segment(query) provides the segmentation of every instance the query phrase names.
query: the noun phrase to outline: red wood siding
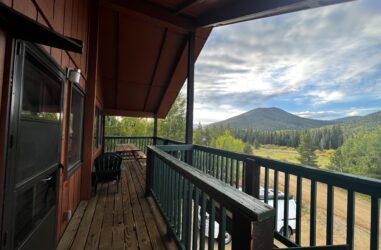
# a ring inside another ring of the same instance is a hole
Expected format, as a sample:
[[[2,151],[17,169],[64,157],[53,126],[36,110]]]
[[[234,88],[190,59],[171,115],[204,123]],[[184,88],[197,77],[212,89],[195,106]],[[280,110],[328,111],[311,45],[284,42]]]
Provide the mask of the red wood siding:
[[[73,67],[81,69],[81,81],[80,86],[86,93],[86,89],[88,78],[88,42],[90,29],[89,25],[90,5],[94,4],[95,0],[0,0],[9,6],[42,24],[53,29],[58,32],[67,36],[82,40],[84,48],[82,54],[74,53],[46,46],[42,46],[55,60],[62,68]],[[58,239],[63,234],[68,222],[64,215],[68,210],[75,211],[81,199],[81,168],[70,176],[68,176],[65,170],[61,176],[58,213]],[[68,131],[70,107],[70,93],[71,83],[65,83],[64,100],[63,135],[62,144],[61,163],[67,168],[67,159]],[[5,34],[0,29],[0,90],[4,91],[3,81],[3,76],[5,48]],[[98,106],[103,108],[103,96],[100,89],[100,83],[96,82],[96,98]],[[89,156],[92,160],[100,153],[99,149]],[[3,166],[0,164],[0,177],[3,173]],[[2,133],[5,131],[5,124],[0,128]],[[3,154],[0,154],[0,162],[3,163]],[[6,110],[1,109],[1,118]],[[0,139],[4,135],[0,134]],[[4,149],[1,144],[0,149]],[[0,144],[4,143],[3,139]]]

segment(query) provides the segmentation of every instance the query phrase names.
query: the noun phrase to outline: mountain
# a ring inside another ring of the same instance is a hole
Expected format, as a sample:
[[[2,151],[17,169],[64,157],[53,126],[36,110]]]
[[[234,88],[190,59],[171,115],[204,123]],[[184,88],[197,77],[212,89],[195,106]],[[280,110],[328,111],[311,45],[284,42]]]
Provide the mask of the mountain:
[[[341,128],[342,127],[344,132],[348,135],[361,131],[372,131],[380,128],[381,126],[381,111],[377,111],[379,112],[372,113],[354,120],[349,121],[341,124]]]
[[[333,120],[332,121],[336,123],[344,123],[351,122],[362,119],[364,117],[360,116],[347,116],[349,117],[345,117]]]
[[[381,126],[381,111],[364,116],[354,116],[346,117],[334,120],[324,120],[310,119],[297,116],[278,108],[257,108],[234,117],[208,125],[210,126],[238,128],[240,129],[245,128],[253,128],[263,130],[297,130],[315,128],[340,124],[344,130],[350,133],[358,131],[366,131],[373,130]]]
[[[257,108],[255,109],[223,121],[217,122],[208,126],[219,126],[235,128],[252,128],[266,130],[282,130],[301,129],[316,128],[324,126],[336,124],[341,121],[329,121],[312,119],[304,118],[294,115],[283,110],[278,108]]]

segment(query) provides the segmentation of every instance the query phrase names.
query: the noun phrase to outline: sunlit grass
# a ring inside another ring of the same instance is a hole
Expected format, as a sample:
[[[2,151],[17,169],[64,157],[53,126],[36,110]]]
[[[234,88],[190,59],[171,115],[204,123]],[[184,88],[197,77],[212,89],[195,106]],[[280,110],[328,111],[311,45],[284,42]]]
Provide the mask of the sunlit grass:
[[[261,145],[259,149],[254,149],[253,152],[256,155],[269,158],[276,160],[280,160],[295,163],[300,163],[299,159],[298,161],[299,154],[295,148],[283,146],[273,145]],[[329,165],[330,161],[330,157],[334,154],[334,150],[327,150],[323,151],[317,150],[315,152],[318,157],[318,159],[317,159],[319,167],[325,168]]]

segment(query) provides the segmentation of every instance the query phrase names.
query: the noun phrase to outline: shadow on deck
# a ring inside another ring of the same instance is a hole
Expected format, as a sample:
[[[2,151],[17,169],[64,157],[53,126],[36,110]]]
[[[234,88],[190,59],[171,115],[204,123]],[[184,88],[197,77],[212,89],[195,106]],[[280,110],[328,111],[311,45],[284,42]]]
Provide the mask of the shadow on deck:
[[[118,194],[114,182],[98,185],[97,195],[89,201],[82,201],[79,205],[58,245],[57,249],[61,250],[70,249],[176,249],[175,245],[173,241],[168,241],[166,234],[166,227],[165,223],[152,199],[144,197],[145,179],[145,160],[129,160],[123,162],[121,187]]]

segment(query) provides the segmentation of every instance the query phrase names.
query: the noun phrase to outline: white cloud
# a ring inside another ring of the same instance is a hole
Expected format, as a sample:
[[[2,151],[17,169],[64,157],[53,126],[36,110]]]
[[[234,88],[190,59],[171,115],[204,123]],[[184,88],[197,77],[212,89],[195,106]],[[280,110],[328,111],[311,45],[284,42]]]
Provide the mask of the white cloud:
[[[306,110],[308,111],[294,112],[293,113],[293,114],[301,117],[315,119],[326,119],[335,118],[343,116],[345,116],[345,112],[340,112],[331,110],[325,111],[312,111]]]
[[[365,96],[369,99],[381,99],[381,81],[375,82],[369,82],[369,77],[381,73],[381,31],[380,26],[381,20],[379,0],[363,0],[299,12],[216,28],[213,31],[196,64],[195,102],[209,107],[195,110],[195,116],[202,121],[216,121],[230,113],[234,115],[238,111],[245,111],[263,105],[270,100],[292,95],[291,100],[299,100],[304,107],[310,105],[311,112],[318,106],[341,102],[349,102],[361,99]],[[229,105],[233,111],[220,107],[220,105]]]
[[[345,100],[345,96],[343,92],[339,91],[331,91],[333,92],[325,91],[313,91],[307,94],[310,95],[312,97],[314,104],[319,104],[317,105],[324,104],[330,102],[339,102]]]

